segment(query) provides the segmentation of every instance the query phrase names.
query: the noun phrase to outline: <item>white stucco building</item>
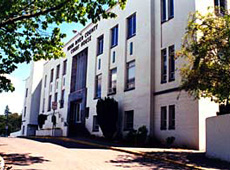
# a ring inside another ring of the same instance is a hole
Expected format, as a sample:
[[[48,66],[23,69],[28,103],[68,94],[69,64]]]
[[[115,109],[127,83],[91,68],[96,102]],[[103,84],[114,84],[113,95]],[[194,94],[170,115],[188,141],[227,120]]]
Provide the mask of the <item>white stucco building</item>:
[[[165,141],[167,137],[175,136],[175,145],[186,146],[192,148],[201,149],[205,149],[205,118],[216,115],[218,106],[207,99],[195,100],[186,93],[179,91],[180,77],[178,69],[184,62],[181,60],[174,60],[175,51],[180,49],[182,40],[190,13],[195,11],[206,12],[209,6],[225,6],[227,9],[228,1],[216,0],[147,0],[143,1],[137,0],[128,0],[125,10],[121,10],[118,6],[111,10],[118,14],[115,19],[102,20],[96,24],[90,24],[68,42],[63,49],[67,57],[57,60],[52,60],[45,63],[43,67],[40,103],[39,113],[49,115],[44,125],[42,134],[47,135],[52,127],[51,116],[53,112],[51,106],[53,101],[58,102],[56,113],[57,123],[56,127],[60,128],[63,136],[73,136],[81,133],[85,126],[90,133],[97,135],[103,135],[97,125],[96,116],[96,105],[98,98],[103,98],[109,96],[114,98],[119,104],[119,129],[124,135],[131,129],[137,129],[141,126],[145,125],[149,131],[150,135],[156,137],[158,140]],[[26,86],[30,86],[32,81],[28,81]],[[33,114],[31,111],[27,114]]]

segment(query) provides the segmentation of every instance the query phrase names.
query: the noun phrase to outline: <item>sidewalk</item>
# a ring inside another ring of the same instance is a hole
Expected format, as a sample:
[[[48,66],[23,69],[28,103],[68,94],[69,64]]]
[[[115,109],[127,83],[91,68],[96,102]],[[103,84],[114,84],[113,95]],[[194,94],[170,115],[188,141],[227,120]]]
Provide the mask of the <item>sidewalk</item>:
[[[46,142],[56,143],[56,145],[58,140],[59,144],[64,143],[71,143],[71,144],[73,148],[73,143],[91,146],[91,147],[98,148],[108,149],[121,152],[132,154],[143,157],[151,162],[156,161],[161,161],[181,166],[182,167],[191,169],[208,170],[217,169],[230,170],[230,163],[218,160],[213,159],[209,159],[205,157],[205,153],[200,151],[195,150],[177,149],[152,148],[142,148],[122,146],[122,145],[115,143],[111,143],[107,141],[101,141],[101,140],[85,138],[81,137],[76,138],[56,137],[32,137],[28,139],[40,140],[41,142],[41,139]]]

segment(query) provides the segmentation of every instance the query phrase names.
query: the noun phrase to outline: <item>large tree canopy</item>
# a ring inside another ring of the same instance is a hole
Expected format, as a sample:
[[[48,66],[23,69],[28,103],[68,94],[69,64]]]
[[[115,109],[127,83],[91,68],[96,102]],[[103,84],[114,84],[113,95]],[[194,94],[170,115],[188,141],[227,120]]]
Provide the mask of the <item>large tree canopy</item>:
[[[58,25],[64,22],[70,23],[71,22],[76,22],[84,24],[89,20],[95,23],[102,18],[115,17],[114,13],[106,11],[107,7],[113,8],[118,2],[121,8],[124,8],[126,0],[41,0],[2,0],[0,6],[0,92],[5,91],[13,91],[14,88],[10,80],[5,77],[6,74],[10,74],[17,68],[17,64],[25,62],[29,63],[32,60],[36,61],[42,59],[58,58],[64,56],[62,49],[63,45],[64,44],[60,41],[66,36],[60,32]]]
[[[186,30],[186,34],[182,45],[182,49],[178,52],[178,56],[186,59],[187,60],[186,64],[182,67],[181,71],[182,79],[182,83],[181,87],[197,98],[202,97],[208,97],[212,98],[216,102],[222,103],[226,102],[228,103],[230,95],[230,16],[227,12],[225,15],[216,15],[211,11],[205,15],[201,15],[201,14],[197,12],[191,16]]]

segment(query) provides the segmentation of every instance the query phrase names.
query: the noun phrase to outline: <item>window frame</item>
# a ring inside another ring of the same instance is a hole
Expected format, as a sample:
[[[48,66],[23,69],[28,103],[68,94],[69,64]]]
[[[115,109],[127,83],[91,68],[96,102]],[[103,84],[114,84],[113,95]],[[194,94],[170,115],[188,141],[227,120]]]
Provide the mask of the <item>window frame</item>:
[[[129,131],[134,129],[134,110],[127,110],[129,111],[125,111],[124,114],[124,131]],[[128,116],[132,116],[129,118],[128,118]],[[127,119],[131,119],[129,120]]]
[[[136,13],[133,14],[127,18],[127,39],[129,39],[135,36],[136,34]]]
[[[168,130],[175,130],[176,128],[176,122],[175,115],[176,117],[175,113],[176,115],[175,109],[175,105],[169,105],[169,114],[168,118],[169,116],[168,123]]]
[[[53,81],[54,75],[54,68],[52,68],[50,74],[50,83],[54,82]]]
[[[110,70],[109,73],[109,81],[108,94],[116,94],[117,86],[117,68],[114,68]],[[112,78],[113,78],[113,71],[115,71],[116,76],[116,80],[114,82]],[[113,87],[113,83],[115,83],[115,87]]]
[[[67,59],[63,61],[63,67],[62,74],[63,76],[66,75],[67,67]]]
[[[161,84],[167,83],[167,70],[168,68],[167,57],[168,59],[167,54],[167,48],[165,48],[161,50]]]
[[[160,130],[167,130],[167,106],[161,106],[160,111],[160,119],[161,117],[160,122]]]
[[[96,99],[101,98],[102,88],[102,74],[98,74],[97,76],[96,74],[95,81],[95,97]],[[99,79],[100,81],[100,91],[98,91],[99,87]]]
[[[92,131],[95,132],[99,132],[99,127],[97,115],[94,115],[93,118],[93,127]]]
[[[168,20],[169,20],[173,18],[174,18],[174,11],[175,13],[174,8],[174,0],[168,0]]]
[[[116,26],[114,26],[111,30],[111,48],[112,48],[118,45],[118,40],[119,28],[117,24]]]
[[[97,40],[97,56],[98,56],[102,54],[103,54],[104,49],[103,45],[104,47],[104,35],[102,35],[98,37]]]
[[[172,45],[168,47],[168,65],[169,69],[168,72],[169,72],[168,74],[169,82],[174,81],[175,81],[175,45]]]
[[[126,80],[125,87],[125,91],[130,90],[136,89],[135,88],[136,74],[136,65],[135,60],[133,60],[129,62],[126,64]],[[129,70],[134,67],[134,78],[130,79],[129,78]],[[132,64],[134,65],[131,65]]]

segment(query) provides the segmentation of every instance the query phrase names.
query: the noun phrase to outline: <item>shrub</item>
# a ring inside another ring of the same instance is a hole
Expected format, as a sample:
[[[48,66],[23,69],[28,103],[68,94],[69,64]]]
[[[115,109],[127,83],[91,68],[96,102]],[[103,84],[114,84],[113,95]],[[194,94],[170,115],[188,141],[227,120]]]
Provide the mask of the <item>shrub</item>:
[[[166,140],[166,145],[169,147],[171,147],[175,140],[175,137],[173,136],[169,137],[167,137]]]
[[[38,117],[38,124],[40,129],[42,129],[43,126],[47,118],[47,115],[43,114],[39,114]]]
[[[103,133],[104,137],[108,139],[112,139],[114,138],[117,131],[118,110],[118,102],[113,99],[114,98],[107,98],[98,100],[97,105],[97,115],[98,123]]]

